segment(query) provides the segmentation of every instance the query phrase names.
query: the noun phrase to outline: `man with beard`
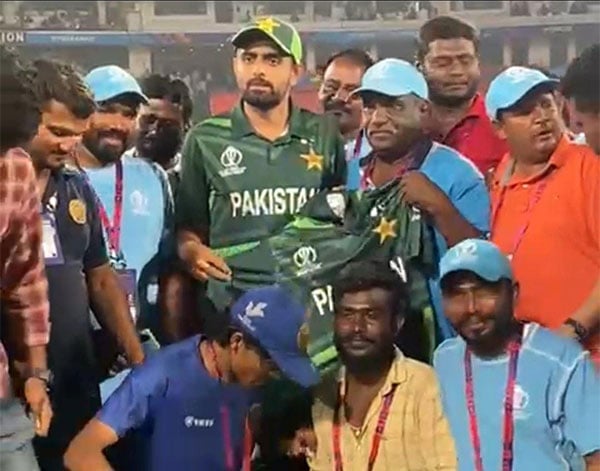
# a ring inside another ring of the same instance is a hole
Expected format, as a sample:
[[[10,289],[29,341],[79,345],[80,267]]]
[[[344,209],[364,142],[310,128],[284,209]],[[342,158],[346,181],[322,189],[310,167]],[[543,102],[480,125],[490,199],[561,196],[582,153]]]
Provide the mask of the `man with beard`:
[[[600,380],[587,353],[576,343],[561,337],[535,323],[522,324],[515,320],[514,309],[518,304],[519,288],[508,260],[494,244],[482,240],[466,240],[449,250],[440,263],[440,271],[445,313],[461,336],[446,341],[436,351],[434,364],[440,380],[444,405],[456,443],[460,471],[507,470],[531,470],[532,466],[545,471],[600,469]]]
[[[172,79],[167,76],[152,74],[141,81],[141,90],[149,100],[147,105],[142,104],[138,116],[135,148],[130,151],[133,156],[145,158],[161,166],[168,174],[172,191],[174,195],[179,181],[180,163],[180,149],[184,136],[191,124],[193,105],[190,91],[187,85],[180,79]]]
[[[532,321],[577,339],[592,351],[593,356],[600,362],[600,337],[597,333],[600,324],[600,160],[588,146],[573,143],[566,135],[553,92],[558,85],[558,81],[550,79],[539,71],[521,67],[511,67],[497,76],[491,83],[486,96],[486,106],[502,138],[506,138],[510,151],[501,162],[491,184],[492,208],[492,241],[508,256],[521,287],[520,301],[514,310],[518,319]],[[539,270],[550,260],[560,260],[568,269],[555,265]]]
[[[343,147],[336,125],[331,120],[292,106],[289,93],[301,74],[302,46],[300,37],[292,26],[270,16],[243,28],[233,39],[235,54],[233,61],[234,72],[242,95],[241,101],[228,115],[210,118],[193,128],[188,135],[183,151],[181,181],[178,193],[176,219],[179,229],[179,253],[191,274],[199,280],[215,279],[228,280],[232,271],[211,249],[238,245],[269,236],[279,229],[320,189],[345,184],[345,161]]]
[[[168,76],[153,74],[141,80],[141,89],[148,99],[148,104],[142,104],[137,120],[136,146],[125,154],[145,158],[157,164],[167,172],[172,193],[175,197],[180,179],[180,149],[184,134],[190,128],[193,105],[190,90],[181,79],[172,79]],[[140,297],[140,309],[150,318],[160,318],[160,328],[157,334],[161,343],[168,343],[186,338],[197,332],[191,315],[182,316],[181,312],[192,312],[191,301],[194,297],[194,286],[190,276],[182,271],[176,261],[172,258],[164,264],[159,281],[156,277],[157,269],[151,271],[155,276],[142,280],[142,291],[148,290],[155,291],[158,283],[158,293],[156,299],[151,291],[151,299]],[[151,264],[157,264],[160,260],[154,259]]]
[[[561,86],[562,93],[569,101],[569,109],[573,128],[584,134],[584,141],[594,150],[596,154],[600,156],[600,44],[595,44],[585,49],[570,65],[563,79]]]
[[[362,97],[365,122],[365,130],[373,151],[363,161],[362,189],[379,188],[395,179],[399,180],[405,201],[423,213],[435,235],[436,256],[441,257],[448,248],[467,238],[484,236],[489,230],[489,198],[483,177],[473,164],[451,148],[432,141],[423,131],[423,122],[429,114],[428,90],[425,79],[415,67],[404,61],[396,59],[385,59],[372,66],[364,75],[361,87],[356,92]],[[438,280],[431,276],[429,283],[431,297],[436,316],[438,334],[443,340],[455,334],[442,312]]]
[[[405,282],[386,263],[371,261],[350,263],[343,269],[334,285],[334,340],[342,365],[336,381],[326,381],[316,391],[317,398],[312,413],[313,430],[304,429],[297,432],[291,448],[291,454],[306,454],[311,470],[353,470],[390,471],[400,469],[410,471],[457,470],[457,459],[448,421],[443,413],[439,387],[434,371],[430,366],[405,357],[393,344],[403,324],[408,300]]]
[[[333,55],[326,64],[322,83],[318,93],[319,99],[326,114],[333,116],[337,119],[343,137],[346,142],[345,148],[348,165],[348,178],[346,183],[347,189],[358,189],[360,176],[359,171],[360,159],[368,154],[371,149],[365,136],[361,129],[362,121],[362,105],[359,97],[350,94],[360,86],[362,77],[367,69],[373,65],[373,60],[366,52],[356,49],[349,49]]]
[[[145,325],[158,326],[158,319],[148,319],[145,312],[137,312],[137,287],[143,271],[156,255],[171,218],[172,198],[166,174],[159,166],[146,160],[123,155],[132,132],[140,105],[149,103],[138,83],[129,73],[114,65],[95,68],[86,75],[85,82],[93,92],[98,108],[92,115],[81,145],[76,150],[76,161],[91,184],[98,199],[98,209],[105,235],[112,266],[117,269],[123,285],[126,289],[132,317],[139,327]],[[155,300],[156,286],[141,294]],[[150,278],[156,275],[145,270],[144,276]]]
[[[428,83],[431,106],[430,121],[427,126],[433,139],[455,149],[473,162],[483,174],[494,168],[506,151],[506,143],[498,138],[486,113],[484,100],[477,92],[480,76],[478,49],[479,42],[477,33],[473,26],[457,18],[444,16],[439,16],[425,23],[420,30],[417,57],[420,69]]]
[[[63,470],[62,457],[71,440],[100,407],[97,368],[91,336],[92,327],[89,314],[90,306],[103,327],[116,338],[131,364],[142,363],[144,356],[131,319],[126,298],[115,273],[109,263],[95,200],[91,189],[76,169],[64,168],[74,147],[80,140],[88,124],[88,119],[95,109],[93,97],[80,76],[70,66],[44,60],[34,62],[35,70],[34,86],[42,107],[41,122],[30,148],[30,154],[34,165],[41,202],[44,236],[43,249],[49,286],[51,333],[48,349],[48,362],[53,374],[51,397],[55,414],[47,438],[38,438],[33,442],[42,471]]]
[[[227,305],[232,301],[224,296],[212,295],[212,289],[219,281],[227,283],[235,273],[236,266],[229,266],[213,250],[239,254],[254,247],[259,240],[277,233],[319,189],[343,185],[346,179],[343,143],[337,125],[333,120],[292,106],[290,94],[302,71],[302,44],[299,34],[291,25],[273,17],[267,17],[256,21],[240,30],[232,40],[234,48],[233,69],[242,96],[239,104],[227,115],[210,118],[190,130],[183,148],[181,180],[177,195],[176,216],[179,255],[190,274],[198,280],[207,281],[207,298],[219,306]],[[278,429],[284,426],[285,418],[278,411],[271,414],[264,408],[264,417],[273,417],[263,428],[269,435],[270,444],[260,443],[263,456],[278,454]],[[292,386],[276,386],[265,405],[275,408],[290,397],[300,397],[303,404],[308,403],[303,392]],[[288,464],[278,463],[274,469],[290,469]]]

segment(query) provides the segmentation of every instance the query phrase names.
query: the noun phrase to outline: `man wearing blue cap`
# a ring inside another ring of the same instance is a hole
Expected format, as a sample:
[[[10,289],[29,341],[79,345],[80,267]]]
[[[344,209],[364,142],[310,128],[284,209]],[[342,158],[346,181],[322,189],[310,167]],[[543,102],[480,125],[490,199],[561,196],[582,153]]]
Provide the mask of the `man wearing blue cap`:
[[[422,74],[410,63],[397,59],[385,59],[368,69],[363,78],[361,87],[356,91],[363,99],[365,129],[373,151],[364,161],[361,185],[363,189],[379,187],[395,179],[399,179],[405,201],[425,213],[434,230],[438,254],[442,255],[450,247],[466,238],[483,236],[489,229],[489,200],[483,177],[471,162],[449,147],[431,141],[424,133],[423,122],[428,113],[428,86]],[[441,312],[441,301],[436,280],[432,279],[429,284],[438,322],[439,332],[443,339],[454,334]]]
[[[492,240],[510,260],[521,287],[521,300],[515,312],[518,319],[534,321],[579,340],[600,359],[600,336],[595,334],[600,326],[600,190],[600,160],[589,147],[573,143],[564,132],[558,108],[553,93],[559,83],[537,70],[512,66],[497,76],[491,83],[486,96],[486,107],[501,136],[507,139],[509,151],[497,169],[491,185],[492,205]],[[558,259],[561,264],[549,263]]]
[[[244,437],[244,425],[253,394],[251,389],[262,384],[275,369],[302,386],[308,387],[316,383],[318,375],[304,351],[306,343],[305,310],[287,291],[276,285],[250,291],[241,296],[231,309],[229,320],[203,336],[196,336],[163,349],[130,374],[110,398],[99,413],[74,440],[65,456],[66,465],[71,471],[103,470],[110,469],[101,451],[117,441],[131,429],[139,429],[146,435],[149,446],[145,470],[238,470],[249,460],[248,437]]]
[[[546,471],[599,469],[600,463],[600,379],[587,353],[576,342],[559,336],[535,323],[522,325],[514,318],[514,309],[518,302],[519,289],[509,261],[495,245],[488,241],[472,239],[464,241],[448,251],[441,260],[440,273],[445,313],[461,336],[445,341],[436,351],[434,362],[441,383],[444,406],[456,441],[460,471],[506,470],[523,471],[535,468]]]
[[[155,329],[159,319],[146,319],[144,313],[138,313],[137,286],[142,277],[145,281],[139,285],[155,285],[158,274],[157,254],[170,220],[173,207],[172,198],[166,174],[158,165],[129,155],[122,155],[127,148],[140,105],[149,102],[138,83],[129,73],[117,66],[110,65],[95,68],[85,76],[85,82],[93,93],[99,109],[91,116],[89,126],[76,153],[76,160],[91,184],[98,199],[99,214],[105,234],[110,259],[113,267],[117,269],[128,295],[132,317],[138,326],[148,326]],[[155,303],[157,288],[155,286],[143,294],[151,304]]]

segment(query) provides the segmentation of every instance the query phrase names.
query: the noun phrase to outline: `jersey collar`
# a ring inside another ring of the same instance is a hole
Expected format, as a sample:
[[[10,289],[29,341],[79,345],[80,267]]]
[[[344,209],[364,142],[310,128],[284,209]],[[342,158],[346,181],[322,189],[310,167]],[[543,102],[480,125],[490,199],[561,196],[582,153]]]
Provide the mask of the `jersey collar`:
[[[232,137],[234,139],[256,134],[243,111],[243,103],[241,100],[233,110],[231,115],[232,131]],[[300,138],[308,138],[307,133],[305,129],[303,116],[299,109],[290,102],[290,107],[289,130],[286,136],[292,136]]]

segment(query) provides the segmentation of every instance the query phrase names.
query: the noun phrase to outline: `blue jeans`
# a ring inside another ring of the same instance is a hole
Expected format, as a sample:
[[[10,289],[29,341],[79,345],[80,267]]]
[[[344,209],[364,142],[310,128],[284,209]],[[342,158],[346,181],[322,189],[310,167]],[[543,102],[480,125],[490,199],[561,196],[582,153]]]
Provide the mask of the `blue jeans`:
[[[0,470],[5,471],[39,471],[39,469],[31,441],[34,436],[34,426],[32,422],[25,413],[23,406],[19,400],[15,399],[0,399]]]

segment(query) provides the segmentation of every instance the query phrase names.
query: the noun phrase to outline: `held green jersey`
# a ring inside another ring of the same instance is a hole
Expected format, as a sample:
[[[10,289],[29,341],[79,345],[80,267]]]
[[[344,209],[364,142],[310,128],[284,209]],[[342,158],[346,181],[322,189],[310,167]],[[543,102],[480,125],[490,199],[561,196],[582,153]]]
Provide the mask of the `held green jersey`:
[[[308,352],[316,366],[324,373],[335,367],[337,359],[332,336],[333,296],[332,283],[342,268],[351,261],[376,258],[387,262],[409,286],[411,316],[428,316],[421,344],[428,355],[433,346],[433,323],[426,277],[434,269],[433,241],[420,213],[401,201],[397,181],[383,187],[365,192],[348,192],[341,190],[323,191],[313,198],[296,218],[278,234],[266,240],[227,248],[219,251],[233,271],[233,282],[226,284],[210,280],[207,293],[220,310],[230,303],[237,293],[261,285],[277,282],[288,286],[304,299],[308,307],[310,334]]]
[[[188,133],[182,155],[182,168],[176,207],[176,220],[179,227],[187,228],[208,237],[208,244],[214,248],[223,247],[268,237],[280,229],[321,189],[343,184],[345,180],[345,158],[342,141],[335,121],[292,106],[287,133],[273,142],[258,136],[251,127],[239,105],[228,115],[210,118],[199,124]]]

